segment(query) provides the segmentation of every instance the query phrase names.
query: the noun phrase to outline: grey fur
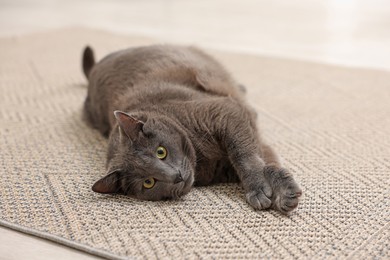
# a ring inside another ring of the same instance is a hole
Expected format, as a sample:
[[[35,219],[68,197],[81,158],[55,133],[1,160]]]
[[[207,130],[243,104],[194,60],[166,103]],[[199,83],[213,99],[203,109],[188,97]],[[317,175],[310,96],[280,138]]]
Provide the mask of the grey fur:
[[[302,192],[287,169],[282,168],[273,150],[261,140],[256,124],[256,114],[245,102],[243,89],[218,62],[197,48],[166,45],[132,48],[112,53],[95,65],[92,51],[89,47],[84,51],[83,68],[89,80],[88,94],[84,106],[84,118],[105,136],[109,136],[109,146],[107,158],[107,167],[108,175],[95,183],[92,190],[104,193],[121,193],[145,200],[158,200],[176,198],[189,192],[193,185],[207,185],[221,182],[240,181],[245,191],[247,201],[256,209],[273,208],[286,213],[297,207]],[[156,158],[155,151],[160,144],[168,149],[168,156],[163,160]],[[151,176],[157,180],[153,188],[147,190],[143,186],[143,181]]]

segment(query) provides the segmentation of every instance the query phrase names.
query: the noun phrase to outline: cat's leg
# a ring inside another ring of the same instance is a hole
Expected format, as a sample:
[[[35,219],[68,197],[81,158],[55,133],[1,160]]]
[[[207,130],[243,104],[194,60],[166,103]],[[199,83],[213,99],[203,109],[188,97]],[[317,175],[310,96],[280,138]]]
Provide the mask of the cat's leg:
[[[280,159],[276,153],[269,145],[262,142],[260,144],[260,152],[261,156],[264,161],[266,166],[270,166],[281,167]]]
[[[262,143],[258,137],[258,133],[254,122],[252,121],[246,129],[243,121],[239,128],[236,123],[241,121],[237,118],[230,122],[234,122],[228,129],[234,130],[226,136],[227,151],[231,162],[237,174],[246,193],[246,199],[255,209],[263,209],[272,208],[280,211],[285,214],[291,211],[297,207],[302,192],[300,188],[289,171],[281,166],[280,162],[276,154],[271,147]],[[240,129],[236,133],[235,129]]]
[[[263,160],[256,154],[252,155],[246,155],[240,159],[236,158],[235,160],[234,167],[244,189],[247,202],[256,209],[269,209],[272,205],[272,188],[265,178],[264,174],[265,164]]]
[[[261,148],[261,143],[259,137],[254,114],[247,106],[232,98],[213,99],[211,103],[204,103],[200,106],[196,106],[197,109],[193,113],[195,120],[190,124],[199,128],[196,132],[209,134],[214,137],[232,165],[238,177],[245,192],[246,199],[250,205],[256,209],[266,209],[272,207],[273,190],[271,183],[265,176],[266,164],[263,158],[263,154],[258,152]],[[208,110],[199,109],[207,106]],[[202,120],[197,120],[197,118],[202,118]],[[274,179],[268,178],[272,181]]]
[[[280,211],[285,214],[286,214],[296,208],[298,205],[301,194],[302,196],[302,191],[298,184],[295,181],[293,177],[289,171],[281,166],[281,164],[277,155],[274,151],[269,145],[262,143],[261,148],[262,157],[265,162],[264,173],[265,178],[270,185],[272,189],[272,199],[271,197],[272,204],[272,208]]]
[[[249,204],[256,209],[266,209],[271,207],[272,203],[272,188],[264,176],[265,163],[258,151],[260,142],[257,137],[257,131],[254,123],[251,119],[251,114],[247,109],[239,106],[229,108],[230,113],[228,116],[227,125],[222,127],[224,129],[223,134],[223,145],[226,149],[227,156],[237,175],[245,192],[246,199]]]

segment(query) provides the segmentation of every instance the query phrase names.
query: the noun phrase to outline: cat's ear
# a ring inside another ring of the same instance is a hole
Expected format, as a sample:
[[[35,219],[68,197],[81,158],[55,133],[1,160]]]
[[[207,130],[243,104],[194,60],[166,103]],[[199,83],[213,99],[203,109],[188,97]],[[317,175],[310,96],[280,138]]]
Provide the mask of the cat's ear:
[[[138,137],[140,130],[141,132],[144,124],[145,123],[121,111],[114,111],[114,114],[119,125],[121,129],[126,135],[126,136],[132,140],[134,140]]]
[[[111,172],[107,175],[99,180],[92,186],[92,190],[95,192],[100,193],[121,193],[122,190],[121,185],[121,172],[117,170]]]

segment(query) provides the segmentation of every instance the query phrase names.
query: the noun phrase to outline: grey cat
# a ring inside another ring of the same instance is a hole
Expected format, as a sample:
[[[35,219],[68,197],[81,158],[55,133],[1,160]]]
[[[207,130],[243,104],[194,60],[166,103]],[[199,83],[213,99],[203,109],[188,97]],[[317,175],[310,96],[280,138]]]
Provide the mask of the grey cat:
[[[240,182],[245,192],[248,203],[256,209],[274,208],[286,214],[297,207],[302,192],[287,169],[282,168],[273,150],[261,140],[256,124],[256,114],[245,102],[243,89],[217,61],[197,48],[165,45],[131,48],[113,53],[96,63],[92,49],[88,46],[83,52],[83,70],[89,81],[88,94],[84,104],[84,117],[88,123],[110,139],[107,158],[107,175],[93,184],[93,191],[101,193],[119,193],[145,200],[160,200],[177,198],[189,192],[193,185],[206,185],[223,182]]]

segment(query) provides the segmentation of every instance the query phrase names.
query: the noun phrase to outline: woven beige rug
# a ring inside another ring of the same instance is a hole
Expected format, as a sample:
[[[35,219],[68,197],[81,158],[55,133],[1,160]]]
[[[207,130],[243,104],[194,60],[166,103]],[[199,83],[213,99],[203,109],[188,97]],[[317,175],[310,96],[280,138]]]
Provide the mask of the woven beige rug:
[[[236,185],[224,185],[196,188],[180,200],[164,202],[146,202],[120,196],[109,196],[93,193],[90,186],[104,174],[106,141],[98,132],[87,127],[81,120],[81,107],[86,94],[86,81],[82,75],[80,63],[82,49],[87,43],[94,47],[99,58],[111,51],[130,46],[154,43],[152,40],[136,37],[122,37],[103,32],[80,29],[70,29],[0,40],[0,225],[45,238],[94,254],[110,258],[147,258],[151,259],[206,258],[304,258],[308,259],[331,258],[389,259],[390,215],[390,72],[346,68],[229,53],[212,52],[248,89],[248,97],[259,113],[259,124],[266,138],[276,149],[301,184],[305,194],[298,210],[288,218],[274,211],[254,211],[245,201],[240,188]]]

